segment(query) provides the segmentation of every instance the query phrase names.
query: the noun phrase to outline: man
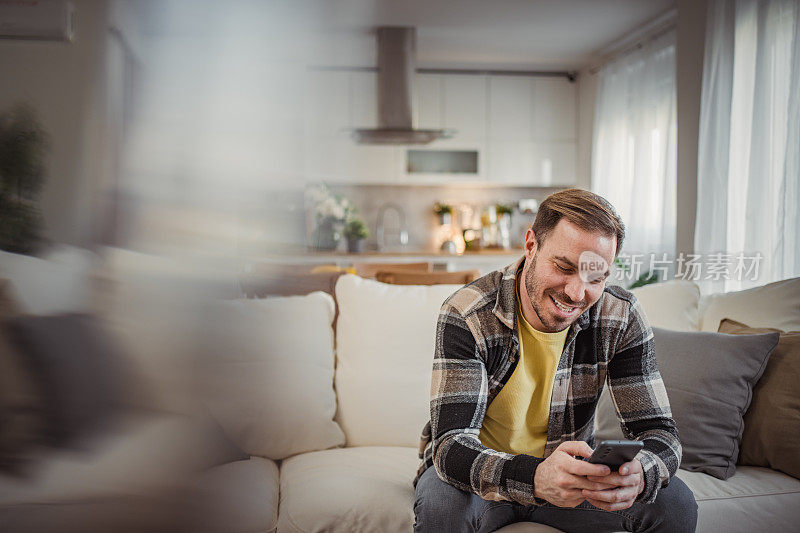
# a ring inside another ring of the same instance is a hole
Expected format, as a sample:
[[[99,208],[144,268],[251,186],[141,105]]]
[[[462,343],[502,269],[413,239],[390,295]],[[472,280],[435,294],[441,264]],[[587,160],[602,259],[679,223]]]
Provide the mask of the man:
[[[529,520],[567,531],[694,531],[698,513],[692,492],[674,475],[680,463],[681,447],[655,357],[652,331],[637,299],[625,289],[605,285],[610,266],[622,246],[625,227],[611,205],[599,195],[572,188],[544,199],[532,227],[527,231],[522,258],[504,270],[491,273],[456,291],[442,306],[438,321],[431,391],[431,420],[423,431],[420,456],[423,460],[415,480],[415,531],[492,531],[510,523]],[[592,455],[594,411],[607,378],[625,436],[643,441],[644,449],[617,471],[582,460]]]

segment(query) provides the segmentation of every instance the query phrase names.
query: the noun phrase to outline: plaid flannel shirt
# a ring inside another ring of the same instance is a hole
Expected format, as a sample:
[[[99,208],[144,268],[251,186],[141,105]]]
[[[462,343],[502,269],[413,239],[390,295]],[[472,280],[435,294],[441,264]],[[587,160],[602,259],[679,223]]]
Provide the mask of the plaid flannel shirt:
[[[423,430],[420,446],[421,463],[413,486],[427,468],[434,465],[440,478],[459,489],[476,494],[487,500],[505,500],[527,505],[540,505],[546,502],[534,496],[534,474],[538,465],[564,441],[582,440],[595,447],[594,420],[596,407],[604,385],[607,380],[625,438],[644,441],[644,448],[636,456],[643,466],[645,486],[636,501],[652,503],[661,487],[666,486],[679,467],[682,450],[664,386],[656,362],[653,333],[640,304],[630,292],[615,286],[607,286],[598,301],[581,315],[570,327],[554,379],[544,458],[501,452],[482,446],[479,435],[486,409],[512,375],[519,357],[519,344],[516,326],[516,281],[525,257],[500,271],[495,271],[458,290],[444,302],[438,318],[431,388],[431,419]]]

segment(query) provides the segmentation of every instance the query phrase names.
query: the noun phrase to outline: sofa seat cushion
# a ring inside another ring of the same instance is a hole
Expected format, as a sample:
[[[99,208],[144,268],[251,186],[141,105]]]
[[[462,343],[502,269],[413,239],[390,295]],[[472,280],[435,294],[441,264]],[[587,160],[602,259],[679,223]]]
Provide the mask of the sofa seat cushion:
[[[195,530],[200,532],[263,533],[273,532],[277,529],[279,488],[279,469],[273,461],[258,457],[252,457],[246,460],[237,461],[214,467],[206,471],[198,478],[196,499],[198,512]]]
[[[0,513],[14,506],[60,504],[152,495],[160,491],[179,491],[186,487],[191,475],[209,464],[208,449],[198,443],[208,442],[208,437],[197,424],[186,417],[173,415],[137,414],[117,420],[113,429],[82,449],[67,449],[43,448],[30,466],[26,477],[0,476]]]
[[[285,459],[281,464],[278,532],[338,531],[345,532],[363,532],[410,531],[414,521],[413,511],[414,491],[412,483],[419,461],[416,449],[411,447],[355,447],[312,452]]]
[[[800,517],[800,481],[787,475],[769,469],[754,467],[738,467],[735,475],[724,481],[700,472],[691,472],[680,469],[677,475],[694,493],[699,509],[697,533],[715,533],[722,531],[729,533],[741,533],[759,531],[794,531]],[[558,531],[539,524],[524,522],[502,527],[497,533],[538,533]]]
[[[413,472],[419,463],[414,448],[390,447],[361,447],[321,451],[299,455],[283,461],[280,474],[280,502],[278,528],[279,532],[318,531],[390,531],[409,530],[413,524]],[[699,507],[698,532],[725,531],[729,533],[760,531],[766,527],[776,531],[791,531],[800,521],[800,480],[770,469],[740,466],[732,477],[724,481],[700,472],[678,471],[678,476],[693,491]],[[555,530],[539,524],[521,523],[502,528],[502,532],[535,533]]]
[[[738,466],[734,475],[724,481],[699,472],[690,472],[682,469],[678,470],[678,476],[693,492],[699,508],[697,533],[712,532],[741,533],[757,531],[795,531],[800,520],[800,480],[774,470],[758,467]]]
[[[735,474],[727,480],[721,480],[699,472],[692,472],[682,469],[678,469],[678,476],[693,492],[697,502],[730,498],[755,497],[785,494],[795,494],[800,498],[800,480],[771,469],[747,466],[738,466]]]

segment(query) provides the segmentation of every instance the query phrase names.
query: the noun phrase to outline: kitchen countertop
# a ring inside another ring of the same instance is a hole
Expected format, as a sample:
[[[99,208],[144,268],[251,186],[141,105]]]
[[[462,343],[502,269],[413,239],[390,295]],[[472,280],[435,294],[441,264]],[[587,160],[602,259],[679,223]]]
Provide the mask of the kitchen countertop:
[[[419,250],[377,251],[366,251],[362,253],[349,253],[345,251],[323,252],[304,250],[290,251],[272,254],[257,259],[267,263],[334,264],[338,266],[349,266],[354,263],[367,262],[405,262],[428,261],[434,264],[441,264],[450,265],[448,269],[464,267],[473,265],[502,264],[508,264],[523,254],[522,248],[506,250],[498,249],[489,249],[466,252],[462,254],[451,254],[439,251]]]
[[[295,255],[337,257],[367,257],[426,256],[452,258],[475,256],[514,256],[522,254],[522,248],[518,249],[486,249],[475,251],[468,251],[461,254],[453,254],[442,251],[418,250],[413,250],[379,251],[373,250],[360,253],[351,253],[343,251],[310,251],[298,253],[291,253],[288,255]]]

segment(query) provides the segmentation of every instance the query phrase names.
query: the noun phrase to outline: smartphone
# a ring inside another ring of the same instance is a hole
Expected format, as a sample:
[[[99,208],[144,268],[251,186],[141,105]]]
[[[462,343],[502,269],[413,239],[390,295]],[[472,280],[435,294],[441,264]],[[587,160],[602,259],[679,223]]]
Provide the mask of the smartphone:
[[[609,466],[614,472],[623,464],[632,460],[643,447],[643,441],[623,440],[604,440],[598,445],[588,462],[598,464],[603,464]]]

